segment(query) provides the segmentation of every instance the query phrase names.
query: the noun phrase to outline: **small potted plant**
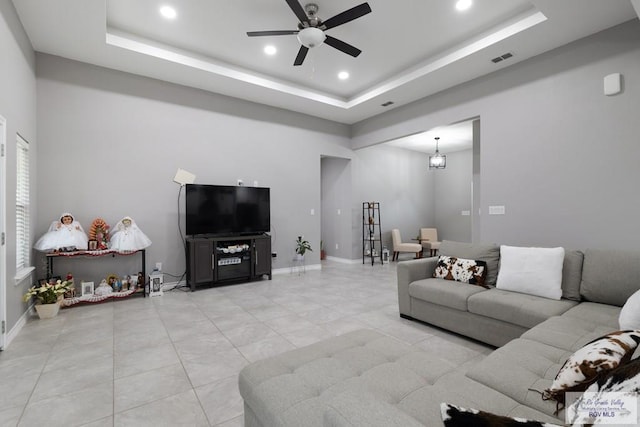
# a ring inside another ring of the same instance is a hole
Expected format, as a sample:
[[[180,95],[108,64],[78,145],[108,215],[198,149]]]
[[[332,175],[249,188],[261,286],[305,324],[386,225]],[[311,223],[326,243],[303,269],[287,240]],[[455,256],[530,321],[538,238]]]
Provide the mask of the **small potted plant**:
[[[38,314],[41,319],[55,317],[58,313],[60,307],[59,300],[63,298],[64,294],[69,291],[72,285],[70,281],[64,281],[58,280],[54,283],[45,283],[31,287],[23,297],[23,302],[28,302],[32,299],[36,299],[36,303],[35,307]]]
[[[308,241],[303,239],[303,236],[298,236],[296,242],[296,249],[297,258],[300,260],[304,259],[304,254],[305,254],[307,250],[312,252],[312,249],[309,242]]]

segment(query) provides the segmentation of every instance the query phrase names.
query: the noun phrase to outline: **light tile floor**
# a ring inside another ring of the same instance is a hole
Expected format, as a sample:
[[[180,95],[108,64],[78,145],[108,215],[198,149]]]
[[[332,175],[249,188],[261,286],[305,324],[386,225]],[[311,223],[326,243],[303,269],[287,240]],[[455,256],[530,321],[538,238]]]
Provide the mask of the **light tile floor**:
[[[136,426],[179,425],[234,427],[243,425],[243,407],[237,384],[237,374],[248,363],[360,328],[372,328],[460,364],[460,369],[466,369],[484,358],[492,349],[476,342],[415,322],[400,318],[397,305],[396,264],[375,265],[347,264],[323,261],[322,270],[308,270],[303,274],[274,275],[273,280],[198,290],[194,292],[175,290],[154,298],[139,298],[65,309],[55,318],[46,320],[30,319],[6,351],[0,352],[0,426]]]

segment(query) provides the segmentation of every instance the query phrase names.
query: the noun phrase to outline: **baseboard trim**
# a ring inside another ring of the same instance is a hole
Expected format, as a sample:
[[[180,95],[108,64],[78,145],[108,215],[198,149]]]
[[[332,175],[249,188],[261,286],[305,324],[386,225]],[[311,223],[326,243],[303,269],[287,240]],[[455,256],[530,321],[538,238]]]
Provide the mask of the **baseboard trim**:
[[[359,259],[349,259],[331,256],[327,256],[325,260],[335,262],[346,264],[357,264],[362,261]]]
[[[187,286],[187,284],[186,280],[182,280],[180,281],[164,283],[162,285],[162,291],[169,291],[175,288]]]
[[[296,274],[300,271],[304,271],[321,270],[322,268],[321,264],[310,264],[312,265],[298,266],[294,266],[282,268],[275,269],[271,270],[273,275]]]
[[[33,307],[35,303],[31,302],[25,311],[8,333],[5,336],[5,341],[4,345],[3,350],[8,348],[13,339],[17,337],[19,333],[26,323],[29,316],[33,315],[35,312]]]

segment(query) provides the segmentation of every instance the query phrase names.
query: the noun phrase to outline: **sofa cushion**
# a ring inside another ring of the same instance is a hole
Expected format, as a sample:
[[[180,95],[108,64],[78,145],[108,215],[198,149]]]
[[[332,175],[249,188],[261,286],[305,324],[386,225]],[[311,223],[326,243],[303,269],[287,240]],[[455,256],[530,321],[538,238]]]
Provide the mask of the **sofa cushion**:
[[[538,342],[521,338],[518,338],[497,349],[476,365],[467,371],[467,377],[508,396],[524,405],[528,406],[551,416],[556,416],[556,402],[546,401],[541,398],[541,394],[544,389],[550,386],[556,373],[570,353],[564,350]],[[557,416],[562,417],[562,412]]]
[[[470,426],[499,427],[514,426],[522,424],[528,427],[562,427],[558,424],[552,424],[540,421],[530,420],[518,417],[516,418],[498,415],[485,411],[474,409],[469,409],[444,402],[441,405],[441,415],[445,427],[466,427]]]
[[[472,260],[449,256],[440,256],[434,274],[434,278],[439,278],[447,280],[451,280],[486,287],[485,283],[487,270],[487,265],[485,261],[479,260]]]
[[[445,280],[444,279],[430,278],[412,282],[409,286],[409,295],[413,298],[427,301],[431,303],[463,311],[468,311],[467,301],[469,297],[478,293],[487,292],[488,290],[479,286]]]
[[[500,269],[497,280],[497,288],[512,291],[553,299],[560,300],[562,293],[561,283],[564,258],[564,249],[560,247],[551,248],[518,247],[504,245],[500,246]]]
[[[487,262],[487,275],[486,284],[490,286],[495,286],[497,278],[500,258],[500,249],[498,245],[492,244],[467,243],[444,240],[441,244],[439,251],[440,255],[457,257],[476,260],[481,260]]]
[[[577,250],[565,250],[565,254],[562,271],[562,297],[570,300],[581,301],[580,291],[580,287],[582,276],[584,253]]]
[[[562,363],[573,353],[588,343],[612,331],[618,330],[617,321],[617,315],[621,309],[615,307],[592,303],[582,303],[569,310],[563,315],[550,318],[533,328],[523,333],[521,338],[538,342],[558,348],[566,352],[566,356],[562,361]],[[588,311],[583,307],[585,304],[590,306],[592,317],[588,317]],[[554,374],[558,372],[560,365]]]
[[[604,250],[589,249],[585,250],[581,287],[581,295],[588,301],[619,306],[622,307],[631,295],[640,289],[640,251]]]
[[[245,402],[264,425],[301,426],[321,426],[324,413],[329,403],[340,394],[346,392],[367,393],[384,402],[395,404],[411,393],[422,388],[430,388],[438,378],[454,369],[455,365],[442,358],[429,354],[407,344],[372,330],[358,330],[252,363],[239,373],[239,390]]]
[[[640,330],[636,331],[617,331],[601,337],[587,344],[569,357],[557,374],[551,386],[544,391],[543,398],[556,400],[561,403],[565,403],[565,393],[569,391],[583,391],[597,379],[602,373],[613,369],[629,361],[640,342]]]
[[[467,303],[467,308],[469,312],[489,317],[525,327],[530,328],[540,323],[553,316],[560,315],[579,303],[574,301],[566,300],[556,300],[493,288],[484,292],[475,294],[469,297]]]
[[[608,332],[620,329],[618,326],[619,315],[621,311],[620,307],[604,304],[586,302],[582,302],[564,313],[563,317],[571,317],[580,319],[591,324],[596,324],[607,328]]]
[[[620,313],[619,320],[620,329],[640,329],[640,289],[630,297],[622,308]]]

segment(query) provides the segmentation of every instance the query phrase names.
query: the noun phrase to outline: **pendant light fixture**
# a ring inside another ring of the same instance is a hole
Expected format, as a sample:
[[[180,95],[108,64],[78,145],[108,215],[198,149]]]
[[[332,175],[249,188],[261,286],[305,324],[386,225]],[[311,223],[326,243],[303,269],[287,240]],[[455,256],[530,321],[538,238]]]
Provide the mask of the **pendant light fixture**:
[[[436,143],[436,149],[435,154],[429,157],[429,169],[442,169],[446,168],[446,155],[440,154],[438,145],[440,137],[435,137]]]

